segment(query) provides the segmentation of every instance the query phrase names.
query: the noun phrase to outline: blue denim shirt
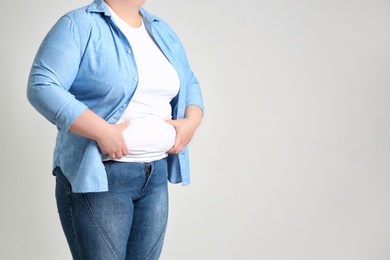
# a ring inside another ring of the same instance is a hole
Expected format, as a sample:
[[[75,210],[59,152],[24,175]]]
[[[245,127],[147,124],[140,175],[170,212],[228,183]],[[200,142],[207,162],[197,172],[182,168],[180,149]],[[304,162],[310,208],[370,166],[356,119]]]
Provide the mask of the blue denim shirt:
[[[54,154],[53,168],[60,167],[71,184],[74,192],[100,192],[108,190],[106,173],[102,160],[102,156],[96,141],[71,133],[69,129],[73,122],[88,108],[107,121],[113,124],[117,122],[127,107],[137,86],[138,80],[137,67],[130,43],[112,20],[108,9],[102,0],[95,0],[92,4],[70,12],[63,16],[59,20],[47,34],[38,51],[32,66],[28,82],[27,97],[36,110],[58,127],[58,132]],[[190,68],[182,45],[177,36],[165,22],[141,9],[141,14],[147,29],[153,39],[177,71],[180,79],[180,92],[171,102],[173,119],[183,119],[186,106],[193,105],[199,106],[203,111],[203,104],[200,87],[196,78]],[[188,148],[187,146],[180,154],[168,156],[168,173],[170,182],[186,185],[190,182]]]

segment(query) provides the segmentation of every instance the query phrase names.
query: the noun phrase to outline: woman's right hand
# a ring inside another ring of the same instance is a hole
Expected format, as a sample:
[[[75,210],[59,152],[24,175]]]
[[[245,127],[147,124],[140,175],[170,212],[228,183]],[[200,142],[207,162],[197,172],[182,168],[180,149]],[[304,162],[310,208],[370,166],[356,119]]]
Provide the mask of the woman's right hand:
[[[129,125],[125,122],[126,123],[114,124],[108,124],[104,129],[98,136],[96,140],[103,155],[106,155],[110,157],[110,159],[120,159],[128,153],[128,149],[121,131],[125,130]]]
[[[114,124],[110,124],[96,114],[92,110],[87,109],[76,119],[70,127],[69,131],[78,135],[92,139],[97,141],[99,147],[103,155],[107,155],[112,159],[121,159],[125,155],[127,155],[128,151],[124,138],[121,132],[128,127],[127,123]]]

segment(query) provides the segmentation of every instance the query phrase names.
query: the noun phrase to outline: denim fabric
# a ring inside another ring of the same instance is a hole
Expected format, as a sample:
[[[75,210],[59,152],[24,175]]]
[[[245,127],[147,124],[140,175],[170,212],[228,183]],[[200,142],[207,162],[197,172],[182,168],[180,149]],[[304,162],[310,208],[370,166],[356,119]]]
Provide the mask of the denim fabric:
[[[106,169],[109,187],[109,192],[85,193],[73,193],[71,186],[59,167],[54,170],[57,176],[56,193],[57,204],[62,226],[68,242],[73,258],[81,260],[123,260],[158,259],[161,252],[167,223],[168,211],[167,166],[167,159],[162,159],[157,161],[148,163],[132,163],[108,161],[104,163]]]
[[[101,153],[95,141],[68,132],[69,128],[76,119],[88,108],[110,123],[116,123],[122,115],[130,101],[138,83],[138,72],[131,45],[112,19],[109,10],[102,0],[95,0],[91,5],[72,11],[61,17],[45,37],[37,53],[30,72],[27,90],[28,99],[35,109],[51,122],[57,126],[58,132],[54,154],[53,169],[59,166],[71,184],[74,192],[95,192],[108,190],[107,179]],[[146,28],[155,42],[176,70],[180,79],[180,92],[171,102],[173,119],[184,119],[186,106],[193,105],[199,106],[203,111],[203,102],[199,84],[188,63],[184,49],[179,39],[169,26],[162,20],[141,9],[141,14]],[[190,180],[188,153],[188,146],[179,155],[168,155],[168,178],[173,183],[189,184]]]

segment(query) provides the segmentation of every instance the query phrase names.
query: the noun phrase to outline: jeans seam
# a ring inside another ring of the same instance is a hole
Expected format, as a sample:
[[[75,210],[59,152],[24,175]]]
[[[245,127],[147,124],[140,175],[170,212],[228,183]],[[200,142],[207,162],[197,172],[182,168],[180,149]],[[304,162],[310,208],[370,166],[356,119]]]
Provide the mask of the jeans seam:
[[[69,199],[68,202],[68,210],[70,226],[72,227],[72,233],[77,249],[77,251],[79,259],[82,259],[81,252],[77,237],[75,229],[74,221],[74,217],[72,208],[73,206],[72,202],[72,198],[71,193],[72,195],[72,190],[70,184],[66,184],[65,182],[60,179],[62,178],[56,178],[66,187],[67,191],[67,195]]]
[[[164,228],[160,235],[160,236],[158,240],[150,251],[145,257],[144,260],[146,260],[150,259],[152,255],[157,249],[160,242],[163,238],[164,238],[167,226],[168,220],[168,215],[166,215],[165,219]],[[145,185],[145,189],[153,173],[154,169],[154,165],[152,163],[151,166],[151,170],[149,178],[146,184]]]
[[[150,259],[151,255],[154,253],[158,246],[160,242],[164,237],[166,231],[168,219],[168,217],[166,217],[164,228],[160,235],[159,239],[158,240],[151,250],[150,251],[145,257],[144,260]]]
[[[107,243],[110,248],[117,259],[121,259],[120,258],[116,249],[114,245],[110,239],[102,226],[98,220],[90,204],[86,195],[87,194],[83,194],[84,199],[87,205],[87,207],[89,211],[91,214],[93,220],[100,232],[102,236]]]

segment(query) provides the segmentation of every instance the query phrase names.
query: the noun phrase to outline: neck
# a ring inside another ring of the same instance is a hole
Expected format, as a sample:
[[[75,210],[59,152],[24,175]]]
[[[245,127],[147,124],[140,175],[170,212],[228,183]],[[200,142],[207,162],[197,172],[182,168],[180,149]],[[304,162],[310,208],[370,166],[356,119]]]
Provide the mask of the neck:
[[[105,3],[124,21],[129,25],[132,27],[139,27],[141,24],[141,16],[139,11],[144,1],[142,0],[105,0]]]

